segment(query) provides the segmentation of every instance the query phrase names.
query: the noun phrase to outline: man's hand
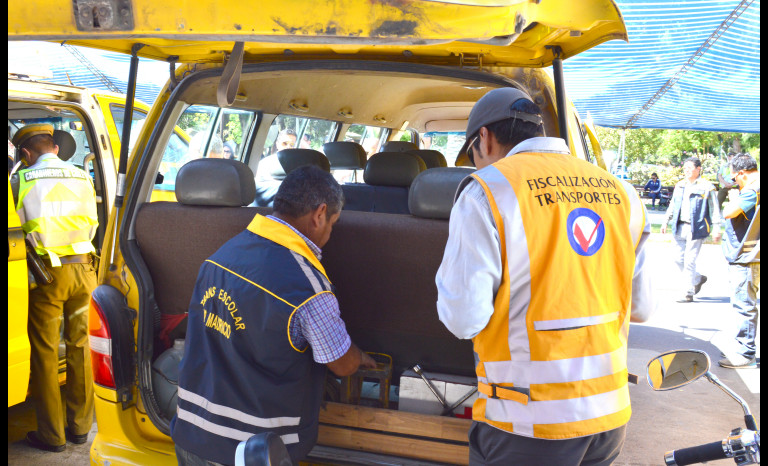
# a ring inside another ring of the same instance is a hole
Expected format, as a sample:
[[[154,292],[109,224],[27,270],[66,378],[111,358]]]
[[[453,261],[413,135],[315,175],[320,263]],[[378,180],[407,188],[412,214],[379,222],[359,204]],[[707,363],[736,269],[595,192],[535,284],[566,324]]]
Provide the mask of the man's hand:
[[[373,369],[375,369],[377,366],[376,362],[371,356],[364,352],[361,353],[362,357],[360,365],[360,368]]]
[[[715,242],[719,242],[722,237],[722,233],[720,232],[716,233],[715,233],[711,236],[713,236],[713,241]]]
[[[666,222],[661,225],[660,232],[662,234],[666,234],[667,227],[667,223]]]
[[[354,374],[360,367],[371,368],[375,368],[377,363],[368,355],[364,353],[353,343],[352,343],[348,351],[343,356],[336,360],[326,364],[329,369],[335,374],[340,377],[348,376]]]

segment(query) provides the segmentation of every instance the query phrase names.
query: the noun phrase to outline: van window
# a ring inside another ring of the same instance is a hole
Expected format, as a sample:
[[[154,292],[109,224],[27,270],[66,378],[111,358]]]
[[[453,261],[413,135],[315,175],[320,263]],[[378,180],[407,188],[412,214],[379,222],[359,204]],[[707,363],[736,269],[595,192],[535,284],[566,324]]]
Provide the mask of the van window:
[[[256,113],[237,109],[222,109],[214,106],[194,105],[187,108],[179,118],[164,152],[159,171],[163,178],[162,183],[155,184],[155,190],[174,192],[176,175],[181,166],[190,161],[201,157],[220,158],[227,157],[246,162],[244,147],[256,119]]]
[[[278,115],[273,121],[268,133],[262,154],[263,158],[284,149],[295,148],[306,148],[321,151],[324,143],[333,140],[338,129],[338,123],[333,121],[308,118],[286,115]]]
[[[420,149],[437,150],[443,154],[449,167],[453,167],[458,154],[466,139],[465,132],[428,132],[420,135]]]
[[[20,129],[27,125],[34,124],[51,124],[57,130],[62,130],[71,134],[76,142],[76,152],[68,161],[83,169],[83,162],[85,158],[91,151],[85,124],[77,114],[65,109],[59,109],[51,107],[47,107],[47,113],[53,113],[57,116],[50,115],[45,117],[35,118],[13,119],[9,117],[8,124],[10,129],[9,134],[9,140]]]
[[[359,143],[365,150],[368,157],[378,152],[381,146],[386,139],[389,133],[389,129],[380,127],[360,125],[350,125],[347,130],[344,136],[344,141],[349,141]]]
[[[132,116],[131,134],[128,149],[128,153],[130,154],[132,150],[143,123],[143,122],[147,115],[145,112],[134,108]],[[118,136],[122,144],[124,118],[125,112],[125,105],[111,104],[109,106],[112,117],[114,121]],[[142,123],[136,124],[141,121]],[[115,154],[117,157],[119,154]]]

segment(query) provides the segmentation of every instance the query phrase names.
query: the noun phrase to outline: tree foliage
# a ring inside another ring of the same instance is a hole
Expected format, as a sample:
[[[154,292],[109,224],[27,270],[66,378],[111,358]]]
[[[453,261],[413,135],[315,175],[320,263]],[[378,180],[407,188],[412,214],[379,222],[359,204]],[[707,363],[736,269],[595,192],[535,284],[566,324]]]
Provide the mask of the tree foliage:
[[[636,184],[644,184],[653,172],[657,172],[663,185],[671,185],[682,178],[682,162],[691,155],[702,159],[703,177],[716,182],[716,172],[725,161],[725,154],[730,150],[737,152],[749,152],[759,163],[760,141],[760,134],[650,129],[628,129],[625,134],[625,147],[624,162],[631,180]],[[603,150],[618,152],[622,133],[621,129],[597,127],[597,135]]]

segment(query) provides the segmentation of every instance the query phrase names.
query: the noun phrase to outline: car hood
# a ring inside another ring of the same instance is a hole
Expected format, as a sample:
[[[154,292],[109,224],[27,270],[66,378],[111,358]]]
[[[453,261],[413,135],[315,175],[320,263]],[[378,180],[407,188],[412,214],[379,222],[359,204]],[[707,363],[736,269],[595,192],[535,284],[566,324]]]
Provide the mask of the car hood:
[[[432,1],[398,0],[311,0],[243,2],[239,0],[158,1],[154,0],[25,0],[8,9],[9,40],[48,40],[130,54],[133,44],[144,44],[137,54],[141,57],[185,63],[220,63],[233,48],[233,42],[244,42],[244,62],[256,62],[312,58],[377,59],[452,66],[507,67],[513,66],[544,67],[551,65],[554,55],[551,47],[559,47],[564,59],[612,39],[628,40],[623,18],[614,0],[586,0],[576,3],[569,0],[454,0]]]

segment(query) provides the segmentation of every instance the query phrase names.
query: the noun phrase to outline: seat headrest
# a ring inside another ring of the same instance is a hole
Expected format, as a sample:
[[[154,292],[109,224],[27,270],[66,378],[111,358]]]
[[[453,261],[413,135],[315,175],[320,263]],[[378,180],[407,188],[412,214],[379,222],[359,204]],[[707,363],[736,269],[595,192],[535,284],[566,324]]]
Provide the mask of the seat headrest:
[[[77,149],[77,145],[73,136],[68,132],[61,130],[54,130],[52,136],[55,142],[59,147],[58,157],[63,161],[68,161],[75,153]]]
[[[214,158],[193,159],[180,168],[176,177],[175,192],[178,202],[187,205],[220,206],[245,206],[251,204],[255,198],[256,191],[253,173],[249,167],[240,161]]]
[[[474,172],[476,170],[457,167],[438,167],[420,173],[413,181],[409,190],[408,206],[412,215],[424,218],[443,219],[448,219],[452,208],[455,194],[462,180]]]
[[[412,150],[418,150],[419,148],[415,143],[406,141],[388,141],[384,143],[381,149],[381,152],[404,152]]]
[[[364,182],[370,185],[385,186],[408,187],[416,176],[427,168],[422,159],[414,154],[402,152],[381,152],[371,156],[365,167],[364,174]]]
[[[306,165],[315,165],[327,172],[330,172],[330,163],[327,157],[321,152],[311,149],[302,149],[297,148],[293,149],[285,149],[280,151],[275,154],[276,158],[268,157],[259,163],[267,163],[267,169],[266,173],[273,178],[280,180],[284,179],[286,175],[297,168]]]
[[[412,151],[408,151],[408,153],[412,153],[420,157],[425,163],[427,169],[441,167],[447,167],[448,165],[446,160],[442,153],[438,151],[434,150],[416,150]]]
[[[328,142],[323,145],[323,150],[330,163],[331,169],[344,169],[351,170],[364,169],[367,160],[367,156],[365,150],[360,144],[350,141],[339,141],[335,142]]]

